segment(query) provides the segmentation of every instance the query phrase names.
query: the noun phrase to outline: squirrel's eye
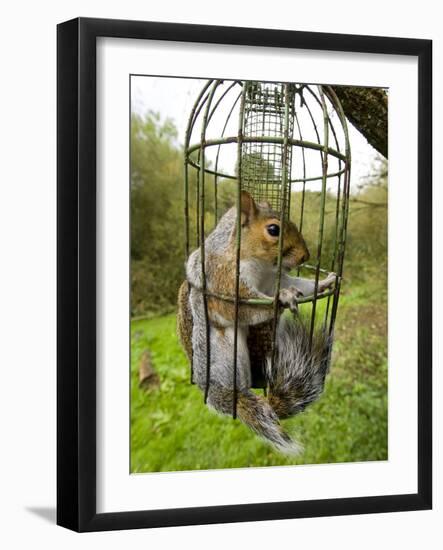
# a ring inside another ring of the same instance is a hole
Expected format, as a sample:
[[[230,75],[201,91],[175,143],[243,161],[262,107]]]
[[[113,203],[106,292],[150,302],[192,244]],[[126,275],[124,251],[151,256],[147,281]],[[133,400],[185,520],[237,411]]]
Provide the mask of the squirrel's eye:
[[[267,230],[269,234],[270,235],[274,237],[278,237],[280,232],[280,228],[278,225],[274,224],[271,224],[267,226]]]

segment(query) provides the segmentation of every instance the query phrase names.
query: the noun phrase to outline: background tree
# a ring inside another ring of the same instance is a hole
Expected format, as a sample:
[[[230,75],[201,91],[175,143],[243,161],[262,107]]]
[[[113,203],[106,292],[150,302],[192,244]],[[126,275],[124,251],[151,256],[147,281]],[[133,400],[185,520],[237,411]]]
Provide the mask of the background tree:
[[[183,267],[183,226],[181,202],[182,176],[182,153],[176,145],[177,132],[172,122],[168,120],[162,122],[158,114],[149,112],[143,117],[133,114],[131,128],[131,297],[131,307],[133,316],[150,312],[162,312],[175,302],[177,282],[182,276]]]

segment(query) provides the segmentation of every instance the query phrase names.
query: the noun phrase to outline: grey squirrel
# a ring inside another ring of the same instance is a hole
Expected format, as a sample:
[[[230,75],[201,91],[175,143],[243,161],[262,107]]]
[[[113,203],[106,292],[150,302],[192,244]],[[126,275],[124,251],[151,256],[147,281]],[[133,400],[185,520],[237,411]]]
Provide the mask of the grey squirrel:
[[[322,391],[327,370],[330,342],[323,334],[315,332],[310,346],[309,333],[303,323],[279,315],[276,333],[275,368],[271,368],[271,357],[266,357],[266,376],[270,387],[266,398],[251,391],[251,368],[247,340],[250,327],[273,320],[273,307],[241,304],[238,311],[237,370],[237,414],[240,420],[281,452],[287,454],[298,454],[302,447],[285,432],[279,420],[297,414],[318,397]],[[239,298],[273,298],[276,284],[280,221],[278,213],[272,210],[268,203],[256,203],[249,193],[241,191],[241,236]],[[233,408],[233,351],[235,308],[234,303],[209,295],[207,299],[210,343],[210,379],[207,404],[218,412],[231,415]],[[183,346],[193,366],[194,380],[203,391],[206,386],[206,326],[202,291],[201,254],[199,248],[190,255],[186,265],[187,280],[180,287],[178,303],[178,333]],[[205,266],[207,293],[234,297],[235,293],[236,249],[235,245],[237,209],[233,207],[228,210],[205,240]],[[282,267],[279,300],[281,306],[296,310],[298,296],[314,294],[315,281],[289,275],[288,271],[306,261],[310,256],[303,238],[295,224],[289,221],[284,224]],[[337,276],[331,272],[324,280],[318,282],[318,293],[332,286]]]

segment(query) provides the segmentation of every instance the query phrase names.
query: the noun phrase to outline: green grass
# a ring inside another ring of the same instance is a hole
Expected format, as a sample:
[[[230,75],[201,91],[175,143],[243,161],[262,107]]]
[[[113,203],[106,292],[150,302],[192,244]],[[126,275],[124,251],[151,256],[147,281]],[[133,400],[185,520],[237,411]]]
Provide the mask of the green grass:
[[[283,456],[274,451],[237,420],[215,414],[203,404],[203,396],[199,389],[189,383],[189,366],[177,339],[174,314],[145,320],[133,321],[131,330],[131,472],[144,472],[250,467],[278,465],[387,460],[387,408],[386,305],[373,298],[378,295],[366,287],[355,287],[350,294],[345,290],[340,300],[332,365],[323,394],[320,399],[301,414],[284,422],[285,428],[305,446],[305,452],[295,459]],[[154,367],[160,378],[160,387],[144,390],[138,386],[138,368],[141,355],[146,348],[151,351]]]

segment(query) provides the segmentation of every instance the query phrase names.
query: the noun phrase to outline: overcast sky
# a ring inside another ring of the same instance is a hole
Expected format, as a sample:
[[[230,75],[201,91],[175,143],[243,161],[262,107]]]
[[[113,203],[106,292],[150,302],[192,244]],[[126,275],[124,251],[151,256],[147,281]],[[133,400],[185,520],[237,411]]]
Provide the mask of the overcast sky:
[[[178,143],[183,144],[190,112],[199,93],[207,81],[198,79],[176,78],[141,76],[133,76],[131,80],[131,107],[132,111],[142,115],[151,110],[159,113],[163,121],[167,118],[172,119],[178,131]],[[369,145],[364,137],[349,124],[349,130],[352,158],[351,185],[354,190],[371,171],[371,166],[377,155],[376,151]],[[220,105],[218,121],[214,116],[212,134],[207,137],[220,137],[222,125],[233,102],[237,93],[233,89],[233,94],[226,96],[226,100]],[[234,169],[236,156],[236,145],[222,146],[223,153],[220,157],[220,165],[222,169],[232,173]],[[314,134],[308,135],[314,131],[312,125],[306,115],[301,114],[300,123],[304,132],[303,138],[309,140],[316,141]],[[318,158],[318,152],[307,155],[308,174],[311,169],[317,175],[321,174],[321,168]],[[228,126],[225,136],[235,131],[237,120],[234,114],[232,132]],[[329,171],[335,171],[338,167],[334,166],[332,158],[329,163]],[[316,120],[320,131],[324,127],[321,118]],[[193,136],[191,143],[198,141],[198,136]],[[211,154],[215,154],[216,147],[212,147]],[[318,188],[319,184],[315,184],[310,188]],[[318,110],[320,117],[322,112]]]

